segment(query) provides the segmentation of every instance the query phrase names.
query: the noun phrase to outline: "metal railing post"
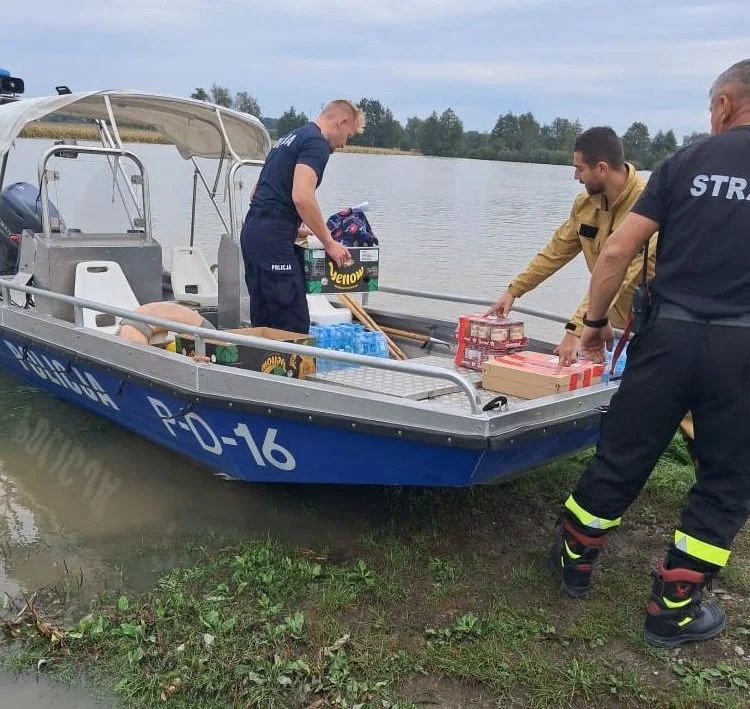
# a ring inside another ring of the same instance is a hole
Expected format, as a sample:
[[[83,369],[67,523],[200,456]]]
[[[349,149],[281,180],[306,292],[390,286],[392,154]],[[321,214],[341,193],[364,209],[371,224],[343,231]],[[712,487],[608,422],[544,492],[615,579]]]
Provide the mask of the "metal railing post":
[[[80,305],[74,304],[73,308],[74,310],[74,321],[77,328],[81,328],[84,327],[83,309]]]
[[[229,205],[231,229],[229,236],[235,240],[239,239],[239,232],[241,229],[241,220],[238,220],[236,212],[237,206],[235,203],[235,192],[234,185],[235,177],[240,168],[248,166],[251,167],[263,167],[264,161],[260,160],[246,159],[234,161],[227,171],[227,192],[229,200]]]
[[[48,239],[51,235],[50,212],[49,208],[48,191],[47,164],[55,154],[66,149],[77,153],[119,157],[126,157],[135,163],[141,174],[141,186],[143,199],[144,231],[147,242],[152,240],[149,178],[145,165],[137,155],[131,151],[123,149],[62,144],[58,144],[46,150],[40,158],[38,166],[38,176],[40,187],[40,192],[43,233]]]

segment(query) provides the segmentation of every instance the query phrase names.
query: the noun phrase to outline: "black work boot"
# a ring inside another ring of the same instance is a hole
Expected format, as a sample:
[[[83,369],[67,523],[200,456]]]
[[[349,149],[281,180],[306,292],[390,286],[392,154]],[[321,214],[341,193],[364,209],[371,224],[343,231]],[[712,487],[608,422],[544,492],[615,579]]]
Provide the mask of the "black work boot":
[[[606,532],[596,536],[590,536],[577,529],[569,520],[564,519],[560,535],[553,545],[549,553],[548,560],[551,567],[561,581],[562,587],[567,595],[574,598],[586,597],[589,593],[592,574],[593,563],[606,539]]]
[[[726,617],[721,608],[713,603],[702,603],[703,589],[710,586],[713,575],[683,568],[666,569],[661,564],[654,574],[655,579],[651,597],[646,605],[645,639],[650,645],[667,648],[675,647],[687,642],[708,640],[719,634],[726,627]]]

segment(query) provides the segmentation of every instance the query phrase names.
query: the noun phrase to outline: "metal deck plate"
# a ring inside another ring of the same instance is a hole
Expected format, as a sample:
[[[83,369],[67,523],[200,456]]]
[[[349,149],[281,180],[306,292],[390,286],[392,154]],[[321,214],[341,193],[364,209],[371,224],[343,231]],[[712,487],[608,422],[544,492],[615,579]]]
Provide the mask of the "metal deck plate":
[[[370,367],[357,366],[325,373],[317,373],[309,378],[313,380],[405,398],[419,400],[430,399],[459,392],[459,388],[450,381],[426,376],[391,371]],[[475,384],[481,382],[481,373],[462,368],[457,368],[451,357],[426,356],[409,360],[416,363],[437,367],[451,369],[460,373]],[[457,395],[466,400],[466,396],[460,393]]]
[[[441,367],[451,369],[478,385],[483,377],[481,372],[457,366],[454,362],[452,357],[448,356],[443,356],[431,355],[412,359],[411,361],[430,366]]]
[[[498,392],[481,389],[482,372],[456,366],[451,357],[429,356],[413,360],[427,365],[448,367],[461,374],[473,382],[477,386],[482,406],[498,396]],[[430,402],[436,405],[465,408],[467,411],[472,409],[464,393],[460,391],[453,392],[429,397]],[[526,402],[527,399],[505,394],[509,405],[521,402]]]
[[[462,392],[454,392],[430,398],[426,403],[437,406],[443,406],[464,409],[469,413],[471,410],[471,406],[466,395]],[[483,406],[500,394],[496,392],[482,389],[478,389],[481,403]],[[504,395],[508,399],[509,407],[518,402],[524,402],[527,400],[508,395]]]
[[[371,367],[357,366],[322,374],[317,373],[308,378],[316,381],[330,383],[357,389],[404,398],[419,400],[458,391],[458,387],[449,381],[445,380],[407,373],[384,370]]]

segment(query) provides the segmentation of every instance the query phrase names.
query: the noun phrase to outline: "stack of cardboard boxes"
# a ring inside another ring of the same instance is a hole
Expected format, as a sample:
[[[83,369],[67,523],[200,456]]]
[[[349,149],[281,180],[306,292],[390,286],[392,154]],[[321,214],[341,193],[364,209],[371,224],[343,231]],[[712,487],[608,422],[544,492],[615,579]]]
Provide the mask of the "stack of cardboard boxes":
[[[528,340],[525,336],[523,321],[492,317],[474,314],[460,317],[458,327],[456,331],[457,349],[455,362],[458,366],[481,371],[484,362],[493,357],[522,350],[528,344]]]
[[[532,399],[570,391],[600,383],[604,366],[581,360],[568,367],[559,367],[558,356],[538,352],[526,351],[528,343],[524,324],[521,320],[473,315],[461,316],[456,333],[457,348],[455,360],[457,366],[482,372],[482,388],[492,391],[521,398]]]

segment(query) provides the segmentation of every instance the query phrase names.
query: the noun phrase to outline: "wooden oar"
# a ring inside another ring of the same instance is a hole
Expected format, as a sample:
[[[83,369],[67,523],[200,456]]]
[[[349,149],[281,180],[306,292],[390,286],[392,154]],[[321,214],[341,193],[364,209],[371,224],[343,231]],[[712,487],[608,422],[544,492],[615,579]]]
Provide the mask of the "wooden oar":
[[[390,352],[395,359],[405,360],[406,356],[390,338],[359,304],[349,294],[339,294],[339,298],[358,320],[367,327],[372,330],[381,332],[386,339]]]
[[[429,342],[430,337],[422,334],[410,332],[383,326],[381,329],[388,334],[397,337],[401,337],[406,339],[410,339],[425,343]]]
[[[411,339],[426,344],[439,344],[451,347],[452,343],[426,335],[383,326],[381,330],[386,333],[395,337],[399,337],[407,339]]]

